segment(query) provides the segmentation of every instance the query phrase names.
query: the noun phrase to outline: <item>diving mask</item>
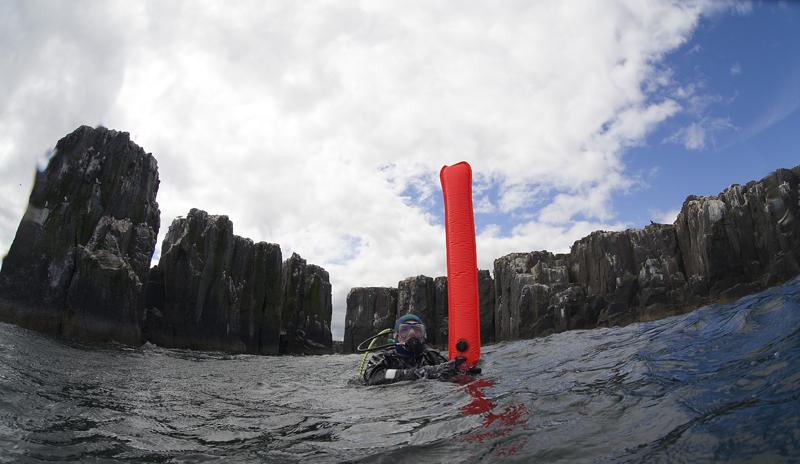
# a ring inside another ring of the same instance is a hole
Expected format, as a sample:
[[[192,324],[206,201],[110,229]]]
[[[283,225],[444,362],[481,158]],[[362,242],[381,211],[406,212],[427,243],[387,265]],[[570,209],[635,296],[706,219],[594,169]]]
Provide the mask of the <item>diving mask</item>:
[[[426,339],[426,329],[424,324],[413,322],[406,322],[399,325],[396,334],[396,342],[400,344],[407,344],[409,340],[416,339],[420,342],[424,342]]]

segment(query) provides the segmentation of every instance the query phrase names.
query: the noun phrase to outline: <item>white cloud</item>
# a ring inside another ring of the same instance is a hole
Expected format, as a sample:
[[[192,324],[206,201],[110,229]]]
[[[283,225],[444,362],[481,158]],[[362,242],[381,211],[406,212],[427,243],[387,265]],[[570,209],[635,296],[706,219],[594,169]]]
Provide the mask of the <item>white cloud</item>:
[[[665,139],[664,141],[683,145],[688,150],[704,150],[707,146],[707,142],[711,143],[712,147],[716,147],[716,141],[714,133],[725,130],[737,129],[728,118],[704,118],[700,120],[693,122],[677,131]]]
[[[741,74],[742,72],[742,68],[741,63],[737,62],[732,65],[730,69],[730,73],[732,76],[736,76]]]
[[[565,250],[573,240],[597,228],[623,228],[615,221],[611,195],[632,185],[620,155],[680,108],[672,99],[653,100],[653,92],[670,81],[659,66],[665,54],[686,41],[703,12],[721,8],[716,2],[568,2],[460,3],[456,10],[450,2],[186,2],[17,2],[0,3],[4,26],[0,32],[0,62],[6,71],[0,77],[0,191],[7,203],[0,212],[0,249],[7,250],[30,190],[36,159],[62,136],[84,122],[129,131],[135,141],[158,158],[161,180],[162,235],[173,218],[195,207],[230,216],[239,235],[279,243],[286,258],[293,251],[329,270],[334,286],[334,336],[342,336],[346,292],[355,285],[394,285],[407,275],[444,275],[444,230],[428,209],[438,192],[438,168],[465,159],[473,165],[477,189],[497,191],[497,200],[478,199],[478,209],[502,213],[517,224],[508,237],[489,227],[477,238],[482,268],[504,253],[542,248]]]
[[[511,252],[546,250],[555,253],[567,253],[575,241],[590,234],[592,231],[599,230],[617,231],[626,229],[627,225],[623,223],[603,223],[583,221],[576,221],[566,224],[555,225],[534,221],[517,225],[508,236],[501,235],[498,228],[488,228],[482,231],[476,236],[478,263],[480,269],[493,269],[493,263],[495,259]]]
[[[474,212],[476,214],[488,214],[496,212],[497,208],[491,201],[487,196],[478,197],[473,206]]]
[[[735,1],[729,4],[735,12],[740,15],[746,15],[752,12],[753,8],[753,2],[749,0],[744,0],[740,1]]]
[[[697,150],[705,148],[705,144],[706,132],[704,126],[698,123],[691,123],[691,124],[681,129],[668,140],[677,143],[682,143],[687,150]]]
[[[735,97],[724,98],[720,95],[712,93],[707,89],[705,80],[701,79],[671,89],[670,96],[675,100],[675,104],[678,108],[676,112],[684,113],[691,121],[662,140],[662,142],[682,145],[688,150],[705,150],[710,144],[713,148],[717,147],[717,134],[724,131],[738,129],[728,117],[714,116],[714,106],[721,103],[730,103]],[[733,75],[738,63],[730,69]],[[741,72],[740,65],[736,72]]]

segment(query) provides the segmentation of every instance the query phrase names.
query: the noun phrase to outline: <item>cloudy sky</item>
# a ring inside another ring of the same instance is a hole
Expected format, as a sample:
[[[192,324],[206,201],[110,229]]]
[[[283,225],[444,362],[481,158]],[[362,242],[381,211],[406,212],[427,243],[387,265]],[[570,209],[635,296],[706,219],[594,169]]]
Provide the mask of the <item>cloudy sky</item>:
[[[777,168],[800,165],[800,8],[797,4],[687,1],[276,1],[5,1],[0,4],[0,252],[6,254],[24,211],[36,167],[46,165],[46,154],[59,138],[85,123],[129,132],[134,141],[159,160],[162,237],[173,219],[194,207],[231,217],[237,235],[280,244],[285,258],[295,252],[330,271],[333,288],[335,339],[343,335],[346,293],[354,286],[393,286],[408,275],[445,275],[443,212],[438,174],[440,167],[466,159],[473,166],[479,267],[490,270],[494,259],[511,252],[536,250],[567,251],[572,242],[596,229],[617,230],[673,220],[687,194],[715,194],[730,184],[760,178]]]

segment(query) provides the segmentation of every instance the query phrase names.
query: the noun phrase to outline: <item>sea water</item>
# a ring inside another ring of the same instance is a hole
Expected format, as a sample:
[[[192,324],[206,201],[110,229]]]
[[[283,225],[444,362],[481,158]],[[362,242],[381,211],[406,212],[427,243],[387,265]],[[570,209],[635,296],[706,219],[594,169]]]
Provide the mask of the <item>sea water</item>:
[[[483,375],[451,382],[424,380],[368,388],[352,382],[360,355],[270,357],[168,349],[147,345],[136,348],[110,344],[86,344],[52,337],[0,323],[0,462],[410,462],[800,462],[800,278],[729,305],[711,305],[685,315],[622,327],[566,332],[539,339],[504,342],[483,348]]]

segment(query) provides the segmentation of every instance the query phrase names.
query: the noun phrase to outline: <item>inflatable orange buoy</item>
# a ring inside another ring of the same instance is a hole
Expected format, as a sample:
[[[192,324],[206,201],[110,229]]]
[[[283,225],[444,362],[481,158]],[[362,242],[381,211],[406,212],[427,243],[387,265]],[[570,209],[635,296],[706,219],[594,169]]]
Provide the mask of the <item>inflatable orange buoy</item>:
[[[464,161],[451,166],[444,166],[440,172],[444,201],[445,216],[448,286],[448,342],[449,358],[464,357],[467,361],[462,367],[466,369],[474,367],[480,359],[480,329],[479,302],[475,232],[472,199],[472,173],[470,165]]]

